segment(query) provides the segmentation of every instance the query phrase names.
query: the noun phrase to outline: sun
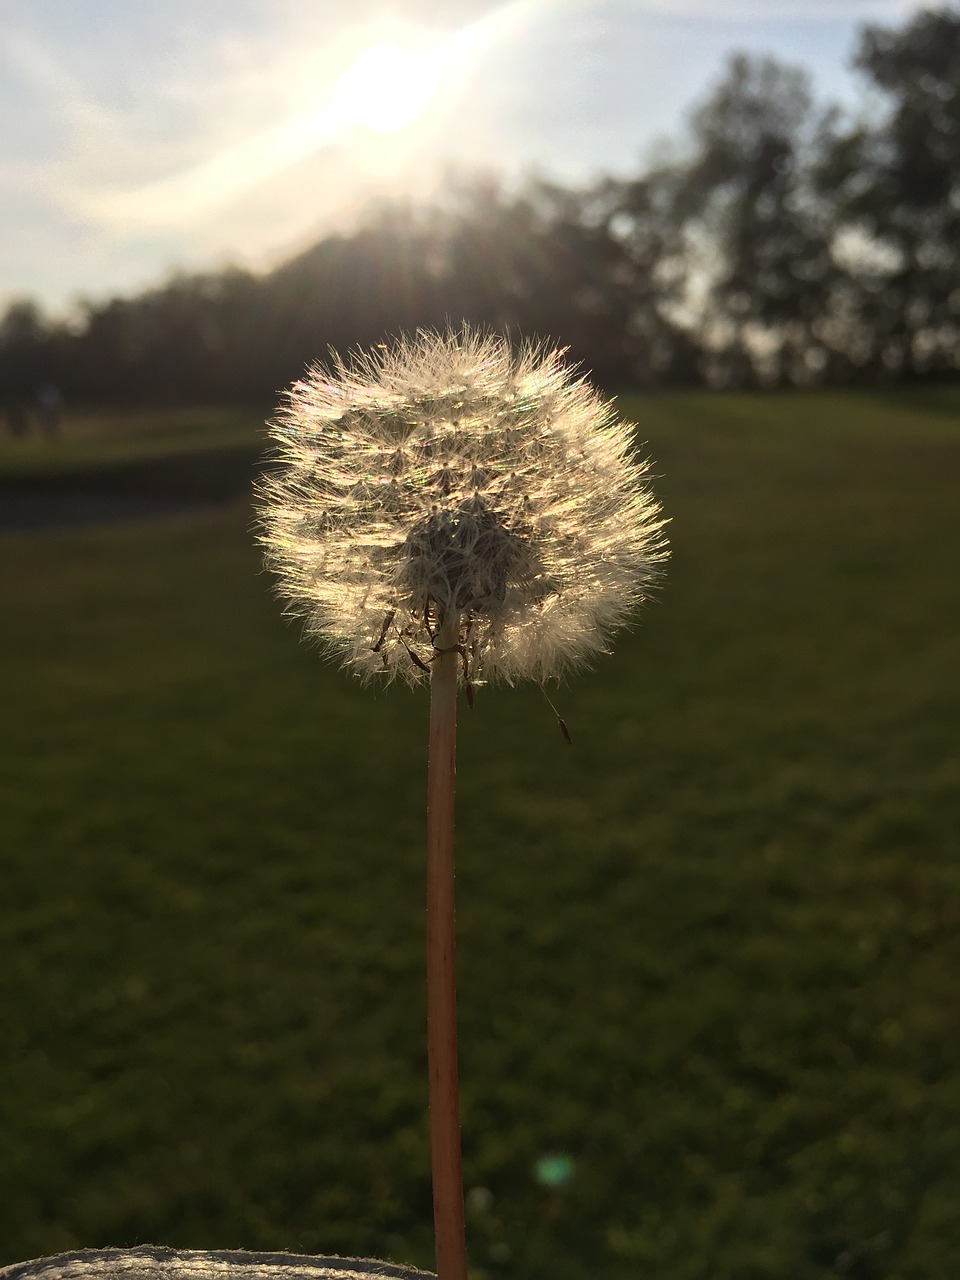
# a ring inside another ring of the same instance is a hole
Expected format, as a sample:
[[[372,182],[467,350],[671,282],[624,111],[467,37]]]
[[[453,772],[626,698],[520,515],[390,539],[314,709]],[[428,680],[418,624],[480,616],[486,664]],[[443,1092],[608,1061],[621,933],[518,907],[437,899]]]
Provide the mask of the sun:
[[[395,133],[410,124],[428,108],[446,71],[443,45],[434,50],[416,50],[391,43],[379,43],[366,48],[337,80],[323,115],[324,124],[333,132],[357,126],[378,133]]]

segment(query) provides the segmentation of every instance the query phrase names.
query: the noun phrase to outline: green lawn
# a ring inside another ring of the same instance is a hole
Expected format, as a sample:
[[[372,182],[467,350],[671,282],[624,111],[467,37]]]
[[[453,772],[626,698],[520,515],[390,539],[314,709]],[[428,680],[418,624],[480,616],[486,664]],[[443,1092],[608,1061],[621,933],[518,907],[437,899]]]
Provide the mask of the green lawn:
[[[570,751],[538,690],[483,691],[461,721],[458,861],[463,1138],[472,1280],[946,1280],[960,1267],[960,388],[906,394],[666,395],[622,400],[656,460],[674,553],[661,597],[597,668],[553,695],[575,738]],[[144,1243],[354,1253],[432,1264],[423,1044],[422,855],[426,696],[403,690],[371,694],[300,645],[260,573],[243,486],[256,424],[236,414],[72,426],[59,446],[0,440],[0,486],[94,472],[122,483],[124,465],[158,456],[189,485],[224,452],[238,474],[236,499],[166,518],[0,535],[4,687],[0,779],[0,1264],[77,1247]],[[572,1174],[551,1186],[539,1160],[566,1154]]]
[[[262,436],[262,423],[243,410],[206,407],[198,409],[173,409],[161,414],[154,411],[134,411],[88,412],[69,415],[59,440],[52,442],[36,432],[17,438],[0,438],[0,481],[17,476],[63,474],[77,475],[92,469],[140,460],[186,454],[223,446],[255,445]]]

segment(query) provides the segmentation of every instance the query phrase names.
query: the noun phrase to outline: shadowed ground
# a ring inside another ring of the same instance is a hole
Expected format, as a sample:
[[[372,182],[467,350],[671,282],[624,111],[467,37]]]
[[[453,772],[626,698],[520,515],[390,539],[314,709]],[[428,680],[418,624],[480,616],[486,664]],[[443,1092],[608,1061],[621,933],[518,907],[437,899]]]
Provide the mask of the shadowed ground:
[[[81,470],[0,476],[0,532],[14,531],[167,516],[203,510],[235,499],[250,488],[262,450],[245,445],[87,466]]]

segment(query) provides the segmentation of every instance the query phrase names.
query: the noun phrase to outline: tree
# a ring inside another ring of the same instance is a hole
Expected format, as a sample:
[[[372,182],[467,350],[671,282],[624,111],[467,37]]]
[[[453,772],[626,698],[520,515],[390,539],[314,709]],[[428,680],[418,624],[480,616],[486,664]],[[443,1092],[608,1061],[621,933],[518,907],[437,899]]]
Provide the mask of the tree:
[[[730,385],[761,379],[768,382],[810,381],[828,358],[816,333],[816,322],[826,307],[835,274],[823,208],[809,180],[809,162],[818,130],[805,72],[770,59],[738,54],[730,60],[725,76],[692,117],[694,152],[674,195],[674,221],[686,229],[684,253],[689,306],[694,310],[707,352],[707,371],[712,381]]]
[[[861,349],[857,357],[866,373],[909,376],[957,369],[960,340],[960,11],[947,9],[919,13],[900,31],[870,25],[863,30],[854,63],[886,100],[881,118],[834,130],[819,170],[819,185],[835,201],[836,235],[852,284],[851,322],[857,325]]]

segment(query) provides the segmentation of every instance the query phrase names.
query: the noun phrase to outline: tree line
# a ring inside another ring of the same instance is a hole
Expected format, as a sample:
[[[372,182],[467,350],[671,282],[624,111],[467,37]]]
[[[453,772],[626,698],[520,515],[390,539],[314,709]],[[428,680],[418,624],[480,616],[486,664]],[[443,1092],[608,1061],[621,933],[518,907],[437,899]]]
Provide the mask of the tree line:
[[[429,205],[389,202],[372,209],[353,233],[330,235],[266,275],[240,269],[181,276],[137,296],[87,304],[71,325],[48,320],[31,300],[14,302],[0,321],[0,395],[8,404],[53,384],[72,400],[95,402],[266,401],[326,350],[367,346],[401,330],[469,321],[517,335],[558,338],[606,386],[697,385],[728,387],[860,383],[955,375],[960,367],[960,8],[922,11],[901,27],[864,26],[853,59],[872,105],[857,117],[815,103],[804,71],[768,58],[736,54],[691,118],[687,142],[674,156],[628,179],[610,177],[578,190],[538,180],[510,192],[490,178],[453,182]]]

